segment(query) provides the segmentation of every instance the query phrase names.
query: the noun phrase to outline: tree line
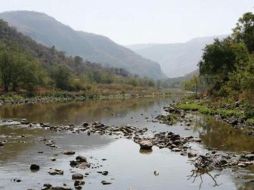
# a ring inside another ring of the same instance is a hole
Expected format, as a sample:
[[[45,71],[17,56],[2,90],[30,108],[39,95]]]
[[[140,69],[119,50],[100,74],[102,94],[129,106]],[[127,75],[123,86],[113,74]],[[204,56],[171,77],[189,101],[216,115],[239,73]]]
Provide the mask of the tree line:
[[[229,97],[233,97],[238,98],[251,96],[254,91],[254,13],[248,12],[243,15],[238,21],[231,35],[223,40],[215,39],[214,43],[206,46],[203,53],[202,58],[199,64],[199,76],[195,76],[190,80],[185,83],[185,88],[193,90],[198,90],[204,94],[211,96]]]
[[[16,91],[34,92],[37,88],[56,89],[70,91],[77,91],[86,90],[88,85],[105,84],[126,84],[134,86],[153,87],[155,86],[155,82],[148,78],[142,78],[132,75],[124,69],[118,68],[104,68],[98,64],[83,60],[80,56],[66,56],[64,52],[57,50],[54,46],[49,48],[37,43],[30,38],[18,32],[13,28],[9,27],[7,22],[0,20],[0,82],[3,92]]]

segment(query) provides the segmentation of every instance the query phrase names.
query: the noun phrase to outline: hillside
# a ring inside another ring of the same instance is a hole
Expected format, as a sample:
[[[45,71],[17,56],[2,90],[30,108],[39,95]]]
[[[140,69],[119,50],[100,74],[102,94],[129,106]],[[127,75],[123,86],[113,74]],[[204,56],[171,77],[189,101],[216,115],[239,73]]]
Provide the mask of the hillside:
[[[198,67],[197,65],[201,58],[203,51],[202,51],[206,44],[212,43],[215,37],[204,37],[202,38],[196,38],[189,41],[185,43],[163,44],[142,44],[127,46],[132,50],[144,57],[157,62],[161,65],[162,69],[170,78],[175,77],[180,77],[185,75],[197,69]],[[226,36],[218,36],[220,39]]]
[[[108,85],[107,90],[113,86],[118,89],[117,91],[111,90],[108,94],[114,92],[118,93],[129,88],[142,87],[144,88],[154,86],[154,82],[149,79],[142,79],[132,75],[127,71],[120,68],[102,67],[101,65],[82,60],[82,58],[78,56],[66,56],[63,52],[59,51],[53,47],[50,48],[36,42],[35,41],[19,32],[14,28],[8,26],[8,23],[0,19],[0,90],[5,92],[12,91],[16,92],[25,90],[29,93],[33,92],[37,89],[42,88],[46,90],[57,89],[71,91],[81,91],[95,94],[94,90],[101,89],[100,85]]]
[[[144,76],[156,79],[160,79],[166,76],[161,72],[160,65],[155,62],[146,59],[126,48],[115,43],[106,37],[84,32],[72,30],[73,29],[42,13],[26,11],[15,11],[13,12],[0,13],[0,17],[11,25],[17,28],[17,30],[30,37],[38,42],[50,47],[54,46],[58,49],[65,52],[69,55],[75,56],[79,56],[89,61],[99,63],[105,66],[124,68],[129,72],[143,77]]]
[[[80,74],[84,74],[90,72],[98,71],[102,71],[116,73],[120,71],[126,75],[130,75],[125,71],[120,69],[114,68],[104,68],[100,65],[86,61],[84,61],[78,57],[70,57],[65,55],[65,53],[54,48],[50,48],[36,42],[29,37],[24,35],[16,30],[16,29],[8,26],[8,23],[0,19],[0,44],[4,45],[5,49],[10,49],[11,52],[14,46],[22,52],[26,53],[33,58],[38,60],[40,64],[47,68],[53,65],[63,65],[70,69],[71,72]],[[79,61],[75,60],[79,58]]]

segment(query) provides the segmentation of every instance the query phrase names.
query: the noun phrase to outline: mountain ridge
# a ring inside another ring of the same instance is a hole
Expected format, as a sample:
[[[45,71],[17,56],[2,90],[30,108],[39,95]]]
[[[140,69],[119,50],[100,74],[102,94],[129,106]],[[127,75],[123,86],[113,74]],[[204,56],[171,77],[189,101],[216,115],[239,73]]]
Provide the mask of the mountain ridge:
[[[0,13],[0,18],[8,22],[10,26],[14,27],[20,32],[31,37],[32,39],[49,47],[55,46],[58,50],[65,51],[68,55],[75,56],[79,56],[89,61],[94,62],[110,67],[114,67],[126,69],[130,73],[138,75],[142,77],[147,77],[155,79],[159,79],[167,77],[162,72],[159,64],[153,61],[146,59],[125,47],[117,44],[107,37],[101,35],[79,31],[77,31],[51,17],[46,14],[32,11],[10,11],[8,12]]]
[[[206,37],[194,38],[186,42],[178,43],[171,43],[163,44],[159,43],[137,44],[126,46],[146,58],[160,63],[162,70],[166,73],[169,78],[181,77],[196,70],[198,67],[198,63],[201,59],[202,54],[206,44],[209,44],[213,42],[215,38],[221,39],[226,37],[226,35],[221,35],[217,36],[210,36]]]

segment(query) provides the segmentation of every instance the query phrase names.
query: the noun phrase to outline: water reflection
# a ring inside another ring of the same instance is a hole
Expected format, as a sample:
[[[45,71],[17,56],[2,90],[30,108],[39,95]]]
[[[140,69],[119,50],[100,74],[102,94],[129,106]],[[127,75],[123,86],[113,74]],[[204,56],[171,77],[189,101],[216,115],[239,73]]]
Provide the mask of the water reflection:
[[[5,161],[15,160],[20,153],[25,151],[26,150],[31,148],[35,145],[34,142],[35,137],[46,136],[49,134],[44,130],[36,129],[30,129],[30,130],[23,128],[9,127],[5,126],[1,126],[0,129],[0,141],[7,141],[7,142],[4,146],[0,148],[0,164]]]
[[[200,135],[201,138],[203,143],[209,148],[214,148],[220,150],[238,152],[246,151],[253,152],[254,150],[254,138],[246,133],[242,130],[233,128],[234,127],[230,126],[223,122],[218,121],[213,118],[208,117],[207,116],[201,124],[200,122],[200,126],[203,129]]]
[[[124,117],[127,113],[141,109],[145,111],[155,104],[160,104],[161,100],[157,100],[146,98],[142,99],[115,100],[88,101],[84,102],[64,103],[37,104],[23,105],[6,105],[0,107],[0,118],[26,118],[31,121],[36,122],[47,122],[57,124],[70,123],[79,124],[85,121],[89,121],[100,120],[104,118]]]
[[[203,189],[220,189],[227,190],[236,189],[243,190],[253,189],[253,169],[238,171],[234,171],[232,175],[230,170],[205,172],[195,171],[189,180],[187,175],[193,170],[192,164],[188,162],[187,158],[182,156],[177,153],[173,153],[166,149],[159,150],[158,148],[154,148],[153,152],[145,154],[139,152],[139,146],[131,141],[124,139],[117,139],[95,135],[90,136],[71,134],[59,134],[38,130],[20,129],[0,127],[0,138],[7,139],[10,144],[7,143],[4,147],[0,148],[0,186],[7,187],[11,189],[25,189],[30,188],[39,189],[43,183],[50,183],[61,186],[64,182],[73,185],[69,165],[69,161],[75,157],[66,157],[61,154],[62,151],[68,149],[77,151],[79,155],[92,156],[97,159],[107,158],[107,160],[103,165],[102,170],[108,170],[110,173],[107,179],[114,178],[113,184],[109,186],[102,186],[100,181],[105,179],[95,171],[87,178],[85,187],[89,189],[134,189],[197,189],[200,187]],[[200,123],[191,130],[184,130],[185,126],[176,125],[170,126],[152,122],[152,119],[162,112],[162,107],[168,105],[171,100],[137,99],[132,100],[90,101],[82,103],[67,103],[31,105],[9,106],[4,106],[0,108],[0,116],[3,118],[27,118],[31,121],[57,123],[55,124],[72,123],[79,124],[85,121],[92,121],[97,120],[111,125],[130,124],[135,126],[146,127],[153,130],[157,130],[172,131],[184,136],[194,135],[200,135],[205,146],[228,151],[238,151],[253,150],[254,145],[253,138],[241,132],[210,118],[203,120],[196,116],[195,122]],[[42,135],[54,140],[60,149],[51,149],[38,140]],[[61,177],[50,177],[47,172],[49,167],[58,168],[65,170],[65,175]],[[37,173],[30,173],[29,168],[30,163],[39,163],[42,169]],[[20,184],[14,184],[9,181],[14,177],[22,177],[23,182]],[[56,154],[58,154],[56,162],[52,163],[49,158]],[[159,176],[154,175],[155,170],[160,172]],[[38,151],[45,152],[38,155]],[[22,135],[26,137],[18,138]],[[236,173],[241,175],[235,176]]]

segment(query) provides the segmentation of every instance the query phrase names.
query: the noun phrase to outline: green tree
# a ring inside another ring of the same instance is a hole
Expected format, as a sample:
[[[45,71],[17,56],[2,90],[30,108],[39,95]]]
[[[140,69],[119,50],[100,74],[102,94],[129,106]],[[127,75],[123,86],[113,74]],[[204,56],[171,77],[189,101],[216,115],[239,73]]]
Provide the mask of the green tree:
[[[200,74],[205,81],[208,86],[208,90],[212,91],[211,93],[215,92],[219,92],[224,88],[222,88],[227,82],[231,80],[233,73],[239,72],[245,70],[248,63],[249,57],[248,51],[244,43],[238,43],[234,42],[231,38],[227,38],[221,41],[216,39],[214,43],[210,45],[207,45],[204,51],[201,62],[199,64]]]
[[[71,88],[70,82],[71,80],[71,71],[66,66],[62,65],[57,65],[57,64],[52,67],[54,68],[51,68],[51,77],[55,83],[56,88],[58,88],[64,90],[70,90]]]
[[[12,59],[10,55],[5,51],[3,52],[1,52],[0,57],[0,71],[1,81],[3,85],[4,91],[7,92],[9,91],[10,83],[11,85],[12,75]]]
[[[234,31],[233,36],[234,39],[238,42],[244,42],[246,45],[249,51],[249,52],[253,53],[254,51],[254,14],[250,12],[247,12],[240,18],[236,26],[233,31]]]

